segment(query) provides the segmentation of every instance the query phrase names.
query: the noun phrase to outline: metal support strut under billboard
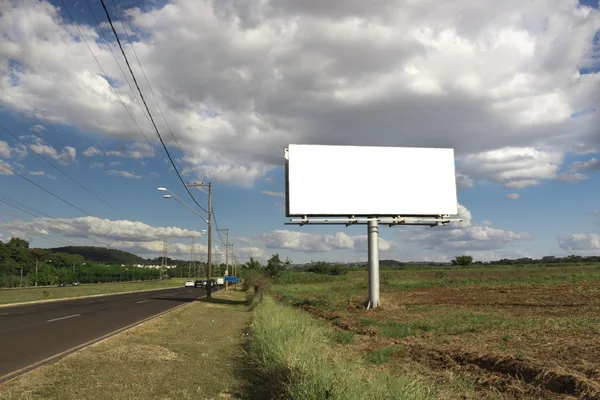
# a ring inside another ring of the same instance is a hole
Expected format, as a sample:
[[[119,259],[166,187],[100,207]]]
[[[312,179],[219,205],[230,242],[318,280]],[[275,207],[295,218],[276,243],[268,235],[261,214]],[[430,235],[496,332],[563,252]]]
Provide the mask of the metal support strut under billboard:
[[[367,305],[367,309],[372,308],[380,307],[379,253],[379,224],[389,225],[389,227],[401,225],[421,225],[433,227],[446,225],[451,222],[460,222],[464,219],[452,219],[445,215],[425,217],[365,217],[357,218],[353,216],[346,218],[310,218],[306,216],[299,219],[292,219],[284,224],[287,225],[342,225],[351,226],[349,225],[368,224],[368,257],[369,299]]]

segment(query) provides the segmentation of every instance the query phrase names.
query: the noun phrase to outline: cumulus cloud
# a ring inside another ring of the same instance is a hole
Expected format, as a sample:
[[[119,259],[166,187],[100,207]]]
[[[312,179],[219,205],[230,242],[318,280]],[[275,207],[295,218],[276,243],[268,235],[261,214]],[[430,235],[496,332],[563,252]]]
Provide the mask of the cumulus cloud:
[[[285,194],[282,192],[278,192],[262,190],[259,192],[264,195],[270,196],[281,197],[285,197]]]
[[[122,147],[116,150],[110,150],[105,152],[105,156],[114,156],[131,158],[136,159],[140,159],[150,157],[155,157],[155,152],[153,147],[146,143],[137,142]]]
[[[509,195],[508,193],[506,197],[512,200],[516,200],[520,198],[520,194],[516,193],[510,193]]]
[[[104,167],[104,163],[101,163],[95,162],[91,164],[90,163],[90,168],[100,168]]]
[[[557,239],[559,245],[563,250],[572,251],[589,251],[600,250],[600,234],[592,233],[578,233],[569,235],[559,236]]]
[[[557,175],[556,180],[559,181],[567,183],[572,183],[581,181],[589,179],[589,176],[586,175],[581,173],[576,172],[574,173],[564,172]]]
[[[478,154],[500,149],[546,149],[531,162],[533,173],[511,166],[473,175],[471,169],[463,172],[473,179],[489,179],[513,188],[530,186],[555,176],[558,159],[542,154],[563,153],[577,145],[586,148],[599,147],[600,112],[592,112],[600,102],[600,74],[578,74],[579,68],[591,68],[595,62],[594,39],[600,20],[600,11],[569,1],[508,0],[491,7],[480,7],[476,2],[461,0],[449,2],[384,0],[375,7],[358,2],[224,1],[171,0],[156,7],[124,9],[129,27],[139,33],[136,49],[153,89],[187,158],[197,157],[193,169],[204,177],[247,186],[283,162],[283,148],[291,142],[304,143],[454,147],[459,155]],[[95,28],[81,23],[81,28],[110,79],[103,77],[74,27],[48,1],[12,0],[1,3],[0,30],[5,44],[0,55],[2,105],[53,124],[72,124],[84,130],[126,140],[139,141],[139,133],[109,85],[110,80],[138,122],[145,124],[146,118]],[[489,166],[491,159],[471,161]]]
[[[78,237],[87,238],[91,237],[116,241],[128,241],[132,242],[151,241],[157,240],[161,235],[166,235],[170,238],[189,238],[193,235],[198,237],[202,234],[200,232],[174,227],[154,227],[141,222],[124,220],[111,220],[88,216],[79,218],[67,219],[58,219],[60,223],[54,220],[36,219],[30,222],[22,223],[25,227],[33,229],[44,229],[51,233],[59,233],[68,237]]]
[[[110,162],[109,165],[109,166],[114,167],[118,166],[122,164],[120,161],[112,161],[114,162]]]
[[[460,168],[475,179],[483,179],[502,184],[507,188],[517,189],[540,184],[541,180],[555,179],[563,161],[563,154],[559,152],[544,151],[533,148],[517,148],[507,147],[502,149],[467,155],[459,159]]]
[[[29,129],[34,132],[39,133],[43,131],[46,131],[47,129],[46,127],[40,124],[36,124]]]
[[[457,188],[460,189],[468,189],[473,188],[473,180],[468,176],[458,172],[456,174],[456,180]]]
[[[126,171],[122,170],[110,170],[106,172],[106,174],[111,175],[116,175],[129,179],[139,179],[142,177],[139,175],[137,175],[133,172]]]
[[[8,143],[4,141],[0,140],[0,157],[9,158],[11,157],[11,149]]]
[[[34,172],[29,172],[30,175],[37,176],[42,176],[46,177],[50,179],[56,180],[56,176],[55,178],[53,175],[45,173],[44,171],[32,171]]]
[[[0,175],[13,175],[12,168],[10,164],[2,161],[0,159]]]
[[[358,251],[366,251],[367,236],[350,236],[342,232],[331,234],[314,234],[284,230],[273,230],[271,232],[255,236],[248,239],[251,242],[259,243],[268,249],[282,249],[303,252],[328,252],[334,250],[354,249]],[[392,243],[380,238],[380,251],[389,251],[392,247]]]
[[[450,224],[444,227],[428,228],[419,228],[415,230],[400,232],[401,242],[417,244],[422,248],[436,252],[446,257],[464,252],[472,253],[482,257],[488,256],[523,241],[533,239],[532,235],[525,233],[517,233],[512,231],[493,228],[488,224],[473,224],[471,212],[464,205],[459,205],[459,213],[457,217],[465,220],[463,222]]]
[[[57,151],[54,147],[50,145],[45,143],[41,138],[37,137],[34,144],[29,144],[29,146],[32,150],[41,155],[46,156],[57,161],[62,165],[66,165],[75,161],[77,152],[75,148],[71,146],[65,146],[61,152]]]
[[[102,152],[94,147],[88,147],[82,154],[88,157],[96,156],[97,155],[102,154]]]
[[[596,171],[600,170],[600,160],[595,158],[591,158],[590,160],[584,162],[578,161],[572,163],[569,167],[568,172],[572,173],[576,173],[580,171]]]

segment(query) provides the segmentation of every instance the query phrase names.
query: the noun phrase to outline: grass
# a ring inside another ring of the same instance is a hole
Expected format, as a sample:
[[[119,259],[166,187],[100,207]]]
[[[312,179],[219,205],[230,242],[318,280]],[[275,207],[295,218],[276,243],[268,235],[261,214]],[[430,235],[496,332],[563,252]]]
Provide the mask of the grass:
[[[200,301],[192,303],[151,321],[71,355],[55,364],[43,367],[0,386],[0,400],[24,399],[98,400],[127,399],[195,399],[240,398],[245,382],[235,373],[240,363],[242,332],[250,317],[246,307],[243,292],[221,291],[214,294],[211,302]]]
[[[364,304],[368,294],[366,270],[351,270],[343,280],[275,285],[271,289],[273,297],[307,315],[317,315],[319,321],[329,321],[330,329],[344,328],[348,334],[347,340],[338,333],[329,334],[330,347],[320,351],[326,354],[332,349],[347,352],[346,362],[360,365],[358,376],[371,379],[379,376],[408,377],[426,387],[430,398],[450,399],[469,398],[493,399],[538,398],[541,390],[563,392],[558,381],[527,382],[519,377],[521,366],[544,369],[543,376],[589,376],[587,371],[597,371],[600,365],[597,355],[588,350],[595,347],[600,328],[600,266],[596,264],[581,265],[551,265],[440,267],[413,268],[381,271],[382,307],[366,311]],[[500,372],[493,369],[498,360],[505,362],[506,369]],[[585,377],[577,385],[586,385]],[[589,380],[597,382],[597,374]]]
[[[176,287],[182,286],[185,280],[178,279],[136,282],[89,284],[77,286],[53,287],[28,288],[20,289],[10,289],[0,290],[0,304],[9,304],[25,302],[31,302],[43,300],[69,298],[134,291]]]
[[[261,383],[263,392],[255,394],[255,398],[279,398],[303,400],[330,399],[366,400],[371,399],[424,399],[431,398],[431,390],[419,382],[407,377],[392,377],[386,374],[379,374],[368,381],[362,377],[359,365],[336,356],[335,347],[335,336],[328,325],[315,320],[305,313],[279,303],[268,296],[253,309],[253,320],[249,329],[250,338],[247,347],[249,361],[248,370],[253,372],[254,381]]]

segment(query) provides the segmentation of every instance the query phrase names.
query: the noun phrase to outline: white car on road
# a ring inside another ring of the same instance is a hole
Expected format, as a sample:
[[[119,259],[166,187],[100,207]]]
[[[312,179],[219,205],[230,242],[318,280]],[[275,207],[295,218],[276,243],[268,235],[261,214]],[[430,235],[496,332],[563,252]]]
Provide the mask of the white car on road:
[[[194,281],[190,280],[189,280],[185,282],[185,287],[194,287]]]

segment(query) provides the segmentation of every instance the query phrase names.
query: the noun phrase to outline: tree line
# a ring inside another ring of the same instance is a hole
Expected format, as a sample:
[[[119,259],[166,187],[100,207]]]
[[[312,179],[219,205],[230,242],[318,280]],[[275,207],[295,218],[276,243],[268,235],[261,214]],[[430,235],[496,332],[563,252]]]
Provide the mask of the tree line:
[[[93,283],[116,282],[134,280],[160,279],[160,271],[156,269],[106,264],[86,261],[82,255],[56,252],[50,249],[29,248],[29,242],[19,238],[12,238],[6,243],[0,241],[0,287],[15,287],[41,285],[55,285],[61,283],[69,284],[74,282],[87,283]]]

